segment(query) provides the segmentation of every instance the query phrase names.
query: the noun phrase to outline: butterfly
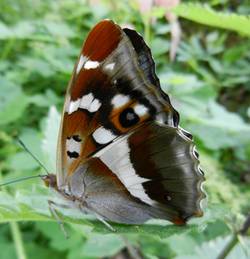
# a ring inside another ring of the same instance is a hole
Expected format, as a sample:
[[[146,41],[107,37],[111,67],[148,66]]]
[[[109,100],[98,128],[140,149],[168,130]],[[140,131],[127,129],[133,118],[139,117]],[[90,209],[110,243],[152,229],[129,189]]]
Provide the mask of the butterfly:
[[[92,212],[105,221],[128,224],[141,224],[152,218],[165,219],[179,225],[185,224],[190,217],[201,217],[203,213],[200,203],[205,196],[201,187],[204,180],[204,174],[199,165],[198,154],[192,139],[192,135],[179,126],[179,114],[173,107],[167,94],[162,91],[159,81],[155,73],[155,65],[149,48],[141,37],[136,31],[126,28],[122,28],[110,20],[102,20],[89,33],[82,48],[67,89],[58,141],[57,160],[57,175],[49,174],[44,180],[46,184],[58,192],[75,207],[82,211],[86,210]]]

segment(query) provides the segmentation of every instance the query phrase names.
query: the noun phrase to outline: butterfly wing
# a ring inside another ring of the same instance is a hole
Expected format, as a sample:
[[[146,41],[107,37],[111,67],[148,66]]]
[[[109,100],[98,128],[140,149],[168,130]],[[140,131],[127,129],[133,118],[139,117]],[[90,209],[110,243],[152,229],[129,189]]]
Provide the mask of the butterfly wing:
[[[100,71],[100,64],[117,46],[120,40],[120,30],[112,22],[104,21],[96,25],[92,31],[89,34],[83,46],[80,54],[73,71],[71,79],[69,83],[66,95],[65,100],[58,141],[57,152],[57,182],[59,187],[64,187],[67,183],[67,177],[73,174],[73,173],[86,156],[85,154],[94,149],[94,145],[91,140],[86,138],[98,125],[96,113],[102,104],[100,102],[93,94],[97,87],[101,96],[107,87],[109,89],[110,83],[106,75]]]
[[[111,145],[98,152],[94,156],[96,161],[103,166],[102,172],[107,171],[119,184],[112,181],[107,185],[103,184],[103,179],[99,178],[96,174],[98,170],[90,170],[95,179],[95,185],[86,184],[86,191],[88,198],[86,201],[91,203],[92,208],[99,210],[103,207],[106,207],[107,215],[101,210],[103,216],[109,218],[112,212],[115,217],[120,206],[124,207],[129,206],[120,201],[117,197],[123,196],[126,191],[125,197],[130,200],[127,204],[130,204],[132,199],[134,208],[144,206],[145,217],[161,218],[169,220],[177,224],[183,224],[192,216],[202,216],[202,211],[200,205],[200,201],[205,197],[201,189],[201,185],[204,180],[204,175],[200,168],[193,141],[183,134],[181,129],[155,123],[149,122],[138,128],[130,134],[124,136]],[[131,221],[135,219],[132,212],[126,221]],[[121,218],[119,222],[129,223],[125,221]],[[89,191],[92,195],[88,195]],[[116,202],[112,202],[115,198]],[[131,213],[131,209],[127,208]],[[141,220],[145,219],[141,216]]]
[[[66,96],[58,144],[57,169],[57,178],[58,184],[61,188],[66,185],[68,180],[67,178],[71,176],[80,164],[86,162],[93,153],[101,149],[113,141],[117,138],[133,129],[143,122],[156,117],[163,122],[169,125],[177,125],[176,118],[178,114],[172,107],[168,98],[160,89],[158,80],[152,67],[152,59],[148,48],[142,52],[147,54],[144,57],[142,53],[137,54],[136,50],[132,42],[125,32],[117,25],[108,20],[104,20],[96,25],[89,34],[86,40],[74,69],[72,78],[69,85]],[[143,59],[151,61],[150,65],[146,65]]]
[[[81,195],[85,194],[85,205],[110,220],[127,223],[143,222],[149,218],[164,218],[180,224],[184,223],[190,216],[201,215],[200,201],[204,196],[201,190],[201,183],[204,179],[198,165],[190,135],[178,127],[179,116],[172,106],[168,97],[160,88],[159,81],[155,73],[154,63],[149,49],[141,37],[134,30],[122,29],[111,21],[105,20],[96,25],[87,38],[73,73],[66,97],[58,147],[58,163],[57,182],[60,190],[70,189],[72,193]]]

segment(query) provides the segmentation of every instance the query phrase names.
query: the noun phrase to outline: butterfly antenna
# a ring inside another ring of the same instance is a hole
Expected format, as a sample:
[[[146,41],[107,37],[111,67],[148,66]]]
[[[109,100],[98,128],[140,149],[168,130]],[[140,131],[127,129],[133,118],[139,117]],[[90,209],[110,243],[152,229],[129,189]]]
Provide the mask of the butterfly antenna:
[[[36,175],[34,176],[22,177],[22,178],[11,180],[2,184],[0,184],[0,187],[5,186],[10,184],[19,182],[35,178],[39,177],[42,178],[48,175]]]
[[[22,140],[17,137],[17,140],[19,143],[24,149],[27,153],[29,153],[32,158],[44,169],[48,176],[49,172],[47,169],[37,157],[33,154],[23,142]]]

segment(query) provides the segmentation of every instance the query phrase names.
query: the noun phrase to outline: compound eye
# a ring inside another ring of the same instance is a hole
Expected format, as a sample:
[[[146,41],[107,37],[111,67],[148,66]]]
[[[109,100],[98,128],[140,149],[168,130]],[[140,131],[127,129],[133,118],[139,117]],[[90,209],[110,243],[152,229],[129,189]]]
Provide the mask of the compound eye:
[[[119,121],[122,127],[124,128],[128,128],[133,126],[140,121],[140,119],[138,115],[135,112],[133,108],[129,107],[122,111],[119,116]]]

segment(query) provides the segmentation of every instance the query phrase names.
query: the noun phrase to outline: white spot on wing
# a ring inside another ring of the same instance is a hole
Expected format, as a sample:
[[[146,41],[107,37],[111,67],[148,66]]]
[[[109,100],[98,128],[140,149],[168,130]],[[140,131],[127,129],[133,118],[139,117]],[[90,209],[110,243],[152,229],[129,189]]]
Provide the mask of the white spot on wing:
[[[110,63],[106,65],[105,64],[105,69],[109,70],[113,70],[115,65],[115,63]]]
[[[70,114],[77,110],[79,108],[80,100],[80,99],[75,100],[77,101],[70,101],[68,109],[68,113]]]
[[[147,114],[148,112],[148,108],[145,106],[141,104],[138,104],[134,106],[134,110],[137,115],[139,116],[143,116]]]
[[[78,74],[82,68],[83,65],[87,59],[86,57],[81,54],[79,60],[76,70],[77,75]]]
[[[66,107],[66,111],[70,114],[78,110],[79,108],[87,110],[90,112],[95,112],[100,108],[101,104],[101,103],[98,99],[94,98],[93,94],[92,93],[88,93],[90,94],[85,95],[81,98],[79,98],[75,101],[70,101],[68,107],[67,109]]]
[[[96,142],[100,144],[104,144],[108,143],[117,137],[117,136],[113,134],[110,130],[105,129],[104,127],[101,127],[96,130],[95,131],[92,135]]]
[[[94,155],[97,157],[99,157],[120,180],[131,194],[136,197],[148,204],[152,205],[156,204],[147,194],[144,189],[142,183],[149,181],[151,179],[144,178],[137,175],[129,156],[130,152],[129,146],[127,140],[127,135],[125,139],[124,137],[120,142],[118,141],[114,142],[114,144],[109,145],[105,150],[105,148],[99,152]]]
[[[66,141],[66,150],[70,152],[78,152],[76,153],[80,154],[81,147],[81,143],[76,141],[72,138],[68,139]]]
[[[130,100],[129,96],[127,96],[122,94],[118,94],[113,97],[111,102],[114,107],[114,108],[118,108],[128,103]]]
[[[89,60],[84,64],[84,68],[87,69],[94,69],[98,67],[100,63],[97,61],[93,61]]]
[[[92,93],[88,93],[90,94],[84,95],[81,99],[80,105],[79,107],[83,109],[87,109],[88,111],[89,107],[93,101],[94,99],[94,97]]]
[[[100,108],[101,104],[99,100],[98,99],[94,99],[92,103],[90,104],[89,109],[88,107],[89,112],[95,112]]]

